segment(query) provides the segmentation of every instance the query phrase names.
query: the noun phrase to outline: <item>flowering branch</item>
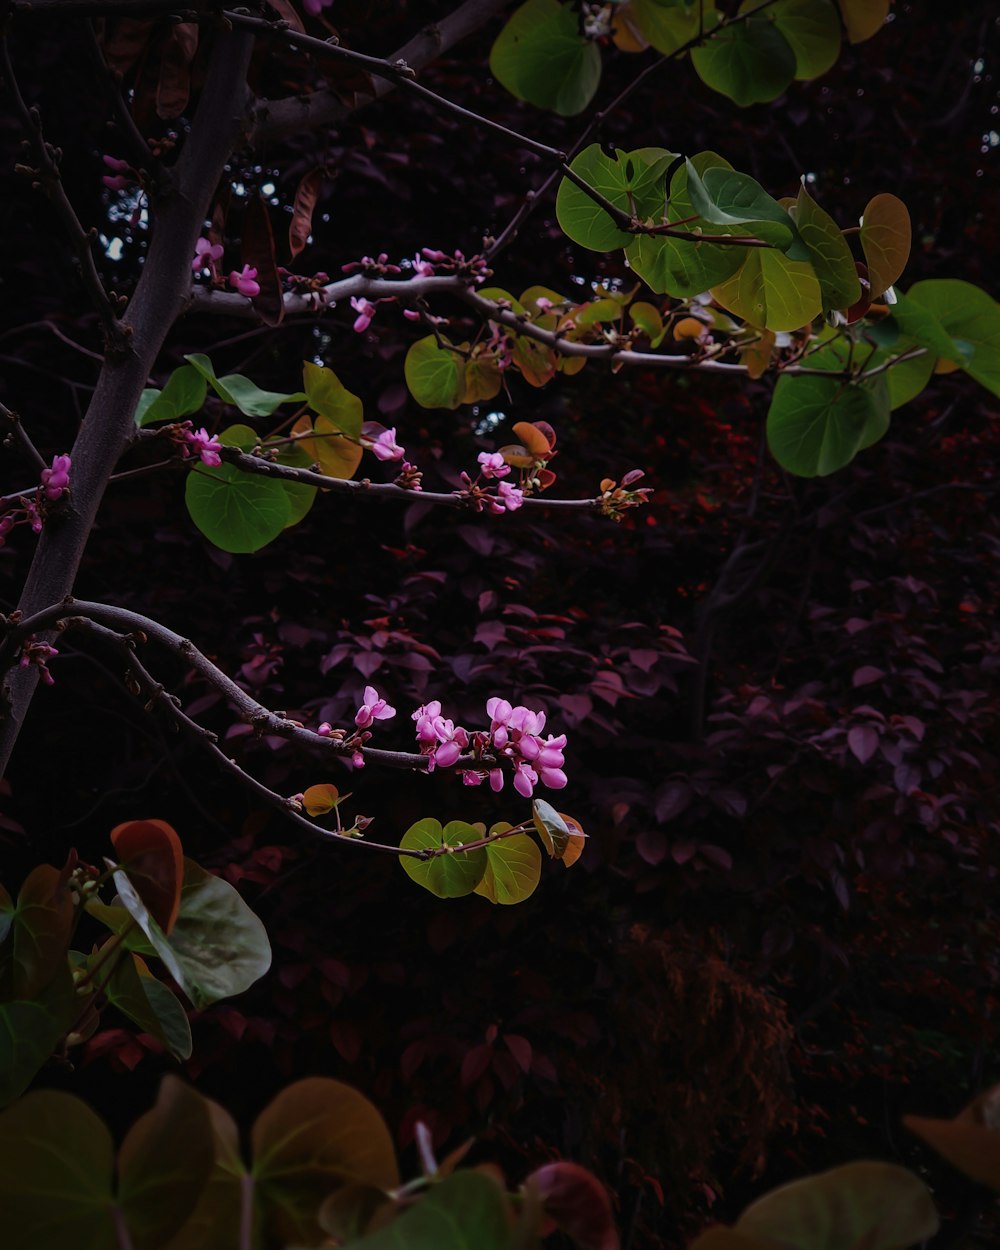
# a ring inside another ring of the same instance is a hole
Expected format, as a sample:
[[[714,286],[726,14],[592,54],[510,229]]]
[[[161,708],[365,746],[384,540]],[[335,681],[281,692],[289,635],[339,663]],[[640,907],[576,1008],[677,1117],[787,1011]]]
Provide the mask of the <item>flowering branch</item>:
[[[615,366],[674,369],[682,371],[745,376],[748,371],[744,364],[683,354],[672,355],[632,350],[612,342],[588,343],[568,340],[560,330],[549,330],[476,291],[467,279],[461,275],[417,276],[407,279],[384,278],[355,274],[324,286],[306,296],[289,292],[284,295],[285,315],[316,315],[318,300],[321,307],[331,308],[348,299],[394,299],[411,308],[433,294],[454,297],[485,319],[502,325],[563,355],[613,362]],[[191,290],[187,311],[256,319],[258,315],[252,304],[240,297],[199,285]],[[910,359],[926,351],[919,347],[856,376],[846,371],[819,369],[793,363],[778,370],[783,374],[852,378],[858,382],[893,366],[899,360]]]

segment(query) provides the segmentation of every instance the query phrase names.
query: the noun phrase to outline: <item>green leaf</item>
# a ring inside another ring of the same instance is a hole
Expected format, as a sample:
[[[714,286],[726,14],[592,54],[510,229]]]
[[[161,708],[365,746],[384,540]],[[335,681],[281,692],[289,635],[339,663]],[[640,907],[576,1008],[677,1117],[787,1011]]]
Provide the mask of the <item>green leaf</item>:
[[[199,1093],[174,1076],[166,1076],[161,1084],[155,1107],[135,1121],[123,1141],[119,1154],[119,1205],[125,1218],[134,1250],[159,1250],[184,1223],[195,1208],[208,1181],[214,1159],[214,1143],[208,1103]]]
[[[79,1099],[66,1093],[44,1090],[31,1092],[0,1114],[0,1209],[3,1213],[4,1250],[115,1250],[120,1244],[114,1225],[112,1188],[114,1164],[113,1142],[107,1126]]]
[[[344,1250],[510,1250],[513,1216],[508,1201],[494,1180],[482,1173],[469,1170],[456,1173],[431,1189],[416,1203],[390,1224],[365,1237],[347,1244]]]
[[[406,354],[404,372],[407,385],[413,397],[421,407],[455,409],[463,402],[465,391],[465,367],[463,357],[456,352],[439,347],[434,336],[428,336],[413,343]]]
[[[841,30],[836,10],[830,0],[780,0],[769,13],[777,28],[787,41],[795,57],[795,79],[800,80],[813,79],[827,72],[838,59],[841,43]],[[760,0],[747,0],[740,10],[759,5]]]
[[[712,295],[721,305],[751,324],[775,331],[791,331],[808,324],[820,313],[822,306],[820,286],[811,264],[790,259],[775,249],[755,248],[748,251],[739,270],[730,278],[712,288]]]
[[[300,482],[282,481],[289,505],[289,518],[285,528],[289,528],[299,523],[311,510],[319,488]],[[314,460],[301,445],[285,445],[280,447],[277,459],[278,463],[299,468],[309,468]],[[322,417],[318,417],[317,424],[327,421]],[[338,442],[347,441],[338,438]]]
[[[889,323],[896,325],[903,335],[928,349],[932,359],[941,358],[963,366],[965,359],[962,352],[933,312],[907,295],[897,292],[896,302],[892,307]]]
[[[236,407],[247,416],[258,417],[268,417],[283,403],[303,400],[306,396],[300,392],[286,394],[260,390],[253,382],[241,375],[230,375],[220,378],[216,376],[211,360],[203,354],[191,354],[184,357],[202,376],[224,402]]]
[[[1000,397],[1000,306],[983,290],[968,282],[952,279],[930,279],[915,284],[908,292],[909,299],[933,316],[953,341],[958,350],[961,367],[995,396]]]
[[[824,310],[846,310],[861,298],[861,288],[854,260],[846,239],[834,220],[816,202],[802,184],[798,194],[796,223],[819,283]]]
[[[873,37],[881,28],[887,17],[891,0],[838,0],[850,42],[856,44]]]
[[[767,438],[769,447],[776,460],[791,473],[803,477],[825,476],[847,465],[861,449],[875,441],[885,433],[886,418],[875,398],[868,389],[839,379],[812,375],[785,375],[777,382],[767,418]]]
[[[616,207],[642,221],[652,218],[658,223],[662,217],[665,203],[665,173],[677,156],[663,149],[654,147],[639,149],[629,153],[617,149],[614,158],[609,157],[596,142],[587,147],[572,161],[570,168]],[[591,250],[605,252],[629,245],[635,236],[619,229],[605,210],[571,180],[563,178],[559,186],[556,202],[556,216],[562,230],[573,241]]]
[[[794,79],[797,66],[796,56],[784,35],[765,15],[719,28],[702,46],[692,49],[691,56],[695,70],[706,85],[730,98],[741,107],[772,100],[781,95]]]
[[[162,391],[147,389],[143,391],[135,416],[136,426],[143,427],[162,421],[176,421],[197,412],[203,407],[207,391],[207,382],[203,373],[191,365],[185,365],[176,369],[171,375]]]
[[[473,892],[485,874],[487,866],[487,851],[482,847],[470,852],[463,852],[459,850],[424,860],[409,856],[401,856],[402,867],[413,880],[439,897],[460,897]],[[403,849],[435,849],[445,846],[453,848],[479,840],[480,835],[473,826],[465,822],[453,821],[443,828],[437,819],[425,818],[412,825],[403,836],[400,845]]]
[[[201,1009],[221,999],[241,993],[262,976],[270,966],[271,952],[264,926],[232,886],[185,857],[181,906],[173,931],[168,938],[148,913],[123,872],[115,872],[114,879],[123,904],[140,926],[166,967],[196,1008]]]
[[[625,250],[630,267],[655,291],[685,298],[702,293],[731,276],[743,263],[746,254],[740,247],[695,242],[696,233],[719,233],[713,224],[702,219],[690,220],[696,214],[689,194],[687,162],[678,168],[671,179],[667,218],[669,223],[684,222],[679,228],[692,233],[692,241],[661,236],[637,236]],[[714,152],[707,151],[695,155],[689,162],[700,176],[712,168],[732,169],[726,160]],[[748,233],[743,228],[734,226],[730,232],[735,236]]]
[[[559,812],[543,799],[534,799],[532,807],[534,824],[545,847],[551,857],[562,859],[572,833],[571,829]]]
[[[34,1001],[14,1001],[0,1004],[0,1107],[6,1106],[23,1093],[35,1075],[49,1059],[60,1041],[68,1031],[81,1004],[74,994],[68,964],[64,961],[62,968]]]
[[[902,201],[893,195],[884,193],[874,197],[865,207],[860,232],[860,239],[869,272],[870,293],[873,300],[878,298],[901,276],[909,256],[911,244],[911,225],[908,211]]]
[[[214,1161],[195,1209],[163,1250],[244,1250],[251,1241],[255,1219],[254,1201],[243,1202],[248,1187],[252,1195],[252,1184],[240,1153],[239,1132],[231,1116],[218,1104],[205,1099],[211,1127]],[[250,1230],[244,1236],[243,1223],[249,1220]]]
[[[491,72],[503,86],[517,98],[565,116],[574,116],[586,108],[596,91],[601,76],[601,57],[595,44],[581,35],[577,13],[573,6],[552,0],[528,0],[510,18],[492,47],[489,63]]]
[[[192,520],[209,541],[222,550],[234,553],[255,552],[275,539],[292,522],[293,508],[287,485],[276,478],[243,472],[235,466],[225,462],[217,466],[196,465],[187,475],[185,501]],[[257,437],[246,426],[232,426],[221,435],[219,440],[228,445],[253,446]],[[245,434],[252,436],[249,444],[245,440]]]
[[[363,418],[363,404],[359,397],[347,390],[333,371],[324,366],[319,366],[307,360],[303,366],[305,397],[310,407],[343,433],[356,440],[360,437]]]
[[[702,177],[691,162],[686,161],[687,188],[694,210],[706,221],[716,226],[744,226],[749,233],[783,250],[791,246],[795,238],[795,227],[789,214],[749,175],[716,166],[709,167]],[[793,258],[803,259],[801,255]]]
[[[935,1234],[940,1223],[931,1196],[923,1182],[909,1170],[886,1162],[860,1161],[796,1181],[772,1191],[746,1209],[735,1225],[735,1231],[753,1237],[770,1238],[803,1250],[895,1250],[920,1243]]]
[[[151,974],[138,956],[132,955],[118,963],[109,981],[101,987],[110,1004],[123,1013],[142,1030],[157,1038],[174,1058],[180,1061],[188,1059],[192,1052],[192,1037],[187,1015],[174,993]]]
[[[85,905],[86,912],[117,934],[125,934],[123,944],[126,949],[143,956],[156,956],[156,951],[142,932],[134,923],[133,918],[121,903],[117,896],[114,904],[108,905],[95,898],[89,898]]]
[[[5,891],[0,907],[7,936],[0,951],[0,996],[16,1000],[33,1000],[66,964],[68,946],[74,918],[74,907],[71,894],[62,882],[59,870],[50,865],[38,865],[23,882],[14,906]]]
[[[330,1192],[345,1185],[365,1185],[388,1191],[400,1184],[392,1138],[379,1112],[362,1094],[348,1086],[325,1077],[303,1079],[284,1089],[260,1115],[252,1128],[254,1194],[268,1244],[284,1245],[298,1238],[312,1246],[323,1238],[316,1216],[320,1204]]]
[[[699,35],[701,18],[698,0],[631,0],[629,11],[632,22],[649,44],[661,53],[669,54]],[[707,25],[711,25],[715,17],[715,0],[704,0],[704,11]]]
[[[537,843],[526,834],[519,834],[498,840],[486,846],[487,864],[485,873],[474,891],[497,904],[510,905],[518,903],[529,897],[539,885],[541,870],[541,854]],[[513,827],[502,821],[490,829],[491,834],[505,831]]]

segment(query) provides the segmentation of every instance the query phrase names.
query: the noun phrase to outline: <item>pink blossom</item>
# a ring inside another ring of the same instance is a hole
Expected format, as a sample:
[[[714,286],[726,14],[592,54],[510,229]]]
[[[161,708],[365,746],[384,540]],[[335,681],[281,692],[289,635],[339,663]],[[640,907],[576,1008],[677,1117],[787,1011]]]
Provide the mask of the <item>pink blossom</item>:
[[[212,467],[219,466],[222,462],[220,452],[222,446],[217,435],[209,435],[207,429],[203,427],[202,429],[185,431],[184,437],[188,446],[185,451],[194,451],[204,464]]]
[[[366,686],[362,705],[358,710],[355,717],[355,723],[358,728],[365,729],[376,720],[387,720],[395,716],[396,710],[385,701],[372,686]]]
[[[323,8],[328,7],[333,4],[333,0],[303,0],[303,7],[308,14],[315,17],[319,16]]]
[[[477,460],[481,467],[482,476],[487,479],[506,477],[511,471],[510,466],[506,464],[502,455],[498,452],[492,453],[483,452],[478,455]]]
[[[251,298],[260,294],[261,287],[256,280],[258,269],[245,264],[241,272],[233,271],[229,274],[229,285],[243,295]]]
[[[403,309],[403,318],[416,322],[421,320],[421,315],[419,311],[412,309]]]
[[[393,427],[382,431],[372,443],[371,450],[378,459],[383,462],[403,459],[406,450],[396,442],[396,428]]]
[[[129,163],[123,159],[115,158],[107,154],[103,154],[102,160],[106,167],[116,173],[122,174],[128,172],[130,168]]]
[[[419,253],[413,258],[412,267],[415,273],[419,276],[433,276],[435,273],[435,265]]]
[[[199,272],[205,268],[214,267],[215,263],[222,258],[224,249],[219,243],[213,245],[209,239],[204,237],[199,237],[195,245],[195,255],[191,262],[193,271]]]
[[[41,484],[46,498],[53,501],[59,499],[69,486],[69,472],[71,465],[71,457],[67,454],[54,456],[51,467],[42,470],[40,477]]]
[[[363,333],[369,326],[376,313],[376,306],[365,298],[352,297],[350,302],[353,309],[359,314],[353,325],[354,332]]]
[[[539,778],[535,770],[529,765],[521,761],[516,764],[513,783],[516,791],[526,798],[531,798],[534,786],[538,783]]]
[[[328,722],[323,721],[316,729],[317,736],[324,737],[332,736],[332,725]]]
[[[524,501],[524,492],[504,481],[499,481],[497,489],[497,500],[507,512],[512,512],[521,507]]]

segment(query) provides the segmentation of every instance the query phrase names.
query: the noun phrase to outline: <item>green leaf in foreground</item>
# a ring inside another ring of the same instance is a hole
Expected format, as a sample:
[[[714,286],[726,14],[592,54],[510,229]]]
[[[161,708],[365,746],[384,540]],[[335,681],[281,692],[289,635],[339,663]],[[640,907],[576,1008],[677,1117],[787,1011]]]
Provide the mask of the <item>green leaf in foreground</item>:
[[[572,116],[582,111],[594,96],[601,76],[601,60],[598,47],[580,33],[578,14],[573,6],[553,0],[528,0],[511,17],[496,40],[490,54],[490,71],[512,95],[537,107],[549,109],[563,116]]]
[[[72,1024],[80,1002],[74,995],[70,972],[64,956],[62,968],[37,998],[31,1001],[13,1001],[0,1004],[0,1107],[6,1106],[22,1094],[36,1074],[51,1057],[58,1044]]]
[[[821,288],[812,265],[805,261],[792,260],[775,249],[756,248],[748,250],[742,264],[732,277],[712,288],[712,294],[722,306],[753,325],[775,331],[791,331],[809,324],[822,310]]]
[[[1000,398],[1000,305],[985,291],[968,282],[954,279],[929,279],[915,284],[908,292],[908,299],[933,316],[953,342],[963,370],[996,396]]]
[[[482,847],[470,852],[463,852],[459,847],[479,840],[480,834],[472,825],[461,821],[453,821],[443,828],[437,819],[426,818],[413,824],[403,836],[400,845],[403,849],[435,849],[446,846],[452,849],[447,853],[424,861],[408,855],[401,857],[402,867],[413,880],[439,897],[459,897],[472,893],[485,874],[488,862],[486,850]]]
[[[765,1195],[746,1209],[734,1227],[736,1232],[752,1237],[772,1239],[803,1250],[893,1250],[922,1243],[938,1230],[939,1220],[930,1194],[923,1182],[910,1171],[896,1165],[871,1161],[859,1161],[787,1184]]]
[[[691,56],[696,72],[707,86],[727,96],[741,107],[772,100],[781,95],[793,80],[797,67],[796,56],[784,35],[764,14],[723,28],[716,32],[699,47],[692,49]]]
[[[31,1092],[0,1114],[0,1209],[3,1213],[4,1250],[68,1250],[69,1246],[108,1250],[119,1245],[112,1213],[114,1152],[111,1135],[104,1122],[78,1098],[63,1092],[44,1090]]]
[[[407,353],[404,364],[404,372],[407,385],[413,397],[421,407],[455,409],[463,402],[465,393],[465,361],[459,353],[439,346],[434,336],[428,336],[413,343]]]
[[[481,1173],[469,1170],[457,1173],[432,1188],[429,1192],[391,1224],[347,1245],[344,1250],[508,1250],[511,1244],[512,1215],[507,1199],[493,1179]]]
[[[823,310],[846,310],[861,298],[861,288],[853,256],[843,234],[833,219],[816,203],[803,184],[800,188],[797,201],[797,224],[800,236],[808,251],[811,262],[820,286]]]
[[[474,891],[494,903],[508,905],[519,903],[529,897],[537,887],[541,873],[541,852],[536,841],[525,834],[518,834],[489,843],[486,848],[487,862],[486,871]],[[505,831],[513,826],[503,822],[490,829],[491,834]]]
[[[203,407],[207,391],[207,382],[202,372],[191,365],[186,365],[174,370],[162,391],[144,390],[135,416],[136,426],[143,427],[162,421],[177,421],[197,412]]]
[[[186,859],[180,910],[169,939],[148,913],[123,872],[115,872],[114,878],[122,903],[143,930],[159,957],[195,1007],[201,1009],[220,999],[241,993],[262,976],[270,966],[271,952],[264,926],[231,885],[207,872],[191,860]]]
[[[618,149],[612,158],[595,142],[586,148],[570,163],[573,172],[622,212],[635,215],[641,220],[652,218],[659,222],[665,206],[665,174],[676,155],[661,148],[644,148],[628,153]],[[560,227],[569,238],[590,250],[605,252],[629,245],[635,236],[619,229],[607,212],[584,190],[567,178],[563,178],[559,186],[556,202],[556,214]]]
[[[786,375],[776,385],[767,419],[767,439],[772,455],[789,472],[803,477],[825,476],[847,465],[859,451],[883,435],[888,423],[887,414],[868,388],[848,383],[843,379],[809,375],[796,376]]]

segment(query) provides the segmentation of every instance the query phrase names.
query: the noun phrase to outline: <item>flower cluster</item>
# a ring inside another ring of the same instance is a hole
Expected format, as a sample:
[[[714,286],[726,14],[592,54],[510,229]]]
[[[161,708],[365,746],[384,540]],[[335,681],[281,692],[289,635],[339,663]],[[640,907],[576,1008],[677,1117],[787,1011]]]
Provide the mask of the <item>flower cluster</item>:
[[[629,509],[644,504],[652,492],[652,488],[642,487],[635,490],[631,489],[634,483],[645,477],[644,470],[634,469],[625,474],[620,485],[614,479],[602,479],[601,484],[601,510],[602,514],[616,521],[620,521],[623,513]]]
[[[197,239],[195,246],[195,254],[191,263],[192,271],[200,273],[209,268],[215,278],[217,262],[222,259],[224,250],[221,244],[214,244],[206,237],[202,236]]]
[[[473,760],[463,760],[461,771],[465,784],[477,786],[487,779],[495,793],[504,789],[503,760],[512,768],[514,789],[528,799],[538,783],[557,790],[568,785],[564,765],[565,735],[542,737],[546,719],[545,713],[495,697],[487,701],[486,710],[490,718],[490,731],[469,731],[443,715],[441,702],[433,699],[411,713],[420,754],[427,759],[427,771],[455,766],[466,752]],[[335,729],[327,721],[318,725],[317,736],[329,738],[351,752],[355,767],[364,767],[362,748],[371,735],[368,731],[375,722],[392,719],[397,711],[371,686],[366,686],[362,703],[355,715],[355,731]]]
[[[53,501],[58,500],[69,487],[69,472],[71,465],[71,457],[67,454],[54,456],[51,467],[42,470],[40,477],[41,487],[46,499]]]
[[[253,298],[260,294],[260,285],[256,280],[258,273],[258,269],[245,264],[241,272],[233,271],[229,274],[228,281],[230,286],[241,294],[249,298]]]
[[[19,667],[26,668],[33,665],[38,668],[41,679],[46,685],[54,685],[54,680],[47,666],[48,660],[59,654],[58,650],[48,644],[28,639],[22,645]]]
[[[511,473],[510,467],[499,452],[489,453],[483,452],[477,457],[481,470],[474,481],[464,470],[461,475],[464,493],[478,512],[488,508],[493,515],[516,511],[524,503],[524,490],[502,479]],[[495,493],[485,488],[479,483],[496,481]]]
[[[197,455],[205,465],[212,467],[218,466],[222,463],[221,456],[221,444],[217,435],[209,435],[207,429],[203,427],[197,430],[189,429],[184,430],[183,435],[184,443],[183,450],[184,456]]]

